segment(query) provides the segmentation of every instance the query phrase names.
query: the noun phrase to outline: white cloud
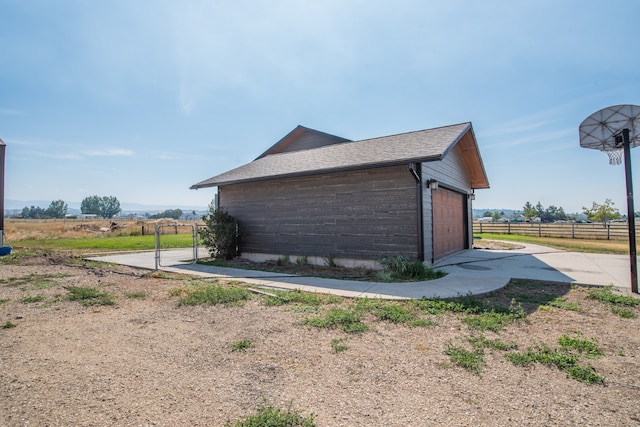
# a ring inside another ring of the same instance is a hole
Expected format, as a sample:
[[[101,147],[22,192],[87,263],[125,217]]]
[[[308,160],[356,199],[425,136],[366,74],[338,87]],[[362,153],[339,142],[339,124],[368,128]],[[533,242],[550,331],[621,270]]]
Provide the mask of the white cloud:
[[[109,157],[114,156],[121,156],[130,157],[134,155],[133,151],[128,149],[114,148],[109,149],[93,150],[86,150],[81,153],[87,156],[105,156]]]

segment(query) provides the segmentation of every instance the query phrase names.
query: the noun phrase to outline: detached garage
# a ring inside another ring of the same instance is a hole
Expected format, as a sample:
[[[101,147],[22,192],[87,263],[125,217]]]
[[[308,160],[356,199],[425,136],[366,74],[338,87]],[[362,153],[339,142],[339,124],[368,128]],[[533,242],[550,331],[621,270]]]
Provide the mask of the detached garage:
[[[330,256],[340,265],[370,265],[385,257],[401,255],[430,263],[451,253],[472,247],[472,201],[475,189],[489,188],[488,182],[471,123],[455,125],[365,140],[353,141],[300,126],[296,128],[252,162],[193,185],[192,190],[217,186],[219,207],[227,210],[239,223],[241,256],[255,260],[275,259],[282,256],[305,257],[318,263]]]

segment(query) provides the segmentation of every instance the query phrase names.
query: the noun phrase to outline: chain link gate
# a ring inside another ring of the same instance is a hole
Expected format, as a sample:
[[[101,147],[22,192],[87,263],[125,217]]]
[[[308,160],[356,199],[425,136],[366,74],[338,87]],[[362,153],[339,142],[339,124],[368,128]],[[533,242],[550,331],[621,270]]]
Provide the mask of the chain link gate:
[[[161,267],[166,267],[181,264],[193,264],[197,262],[198,258],[198,249],[199,243],[198,228],[202,226],[198,224],[181,224],[176,222],[168,224],[155,224],[154,230],[155,242],[155,269],[157,270]],[[191,243],[189,247],[184,247],[184,239],[170,238],[169,236],[176,235],[174,236],[189,234],[191,238]]]

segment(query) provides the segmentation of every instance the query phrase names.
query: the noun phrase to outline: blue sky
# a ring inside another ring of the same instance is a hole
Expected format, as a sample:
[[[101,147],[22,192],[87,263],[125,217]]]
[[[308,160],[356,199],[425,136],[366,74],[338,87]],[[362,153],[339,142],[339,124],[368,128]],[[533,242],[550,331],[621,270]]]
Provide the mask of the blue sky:
[[[190,185],[250,161],[299,124],[355,140],[472,121],[491,187],[477,192],[474,208],[521,208],[526,201],[558,206],[570,213],[610,197],[623,214],[627,208],[623,166],[610,167],[605,153],[579,148],[578,128],[583,119],[600,109],[617,104],[640,104],[640,58],[638,54],[640,7],[638,0],[580,1],[512,1],[338,0],[308,1],[177,1],[128,0],[94,1],[0,0],[0,137],[7,145],[5,198],[21,200],[63,200],[75,203],[90,195],[114,195],[123,203],[175,206],[208,206],[214,190],[189,190]],[[632,161],[637,172],[640,153],[633,150]]]

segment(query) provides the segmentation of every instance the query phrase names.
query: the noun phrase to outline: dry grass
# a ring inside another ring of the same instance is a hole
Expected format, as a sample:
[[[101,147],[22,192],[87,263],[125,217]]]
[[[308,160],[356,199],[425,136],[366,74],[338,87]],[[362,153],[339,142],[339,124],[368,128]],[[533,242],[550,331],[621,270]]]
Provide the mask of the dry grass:
[[[144,226],[146,235],[153,234],[154,224],[159,220],[154,220],[98,219],[42,219],[38,220],[30,219],[15,219],[11,218],[5,220],[5,231],[6,237],[9,242],[38,239],[79,238],[87,238],[100,236],[106,233],[100,229],[108,228],[112,222],[116,222],[119,228],[110,233],[125,235],[141,235]],[[179,222],[188,226],[178,228],[179,233],[191,233],[190,228],[194,221],[183,221]],[[173,220],[164,220],[165,224]]]

